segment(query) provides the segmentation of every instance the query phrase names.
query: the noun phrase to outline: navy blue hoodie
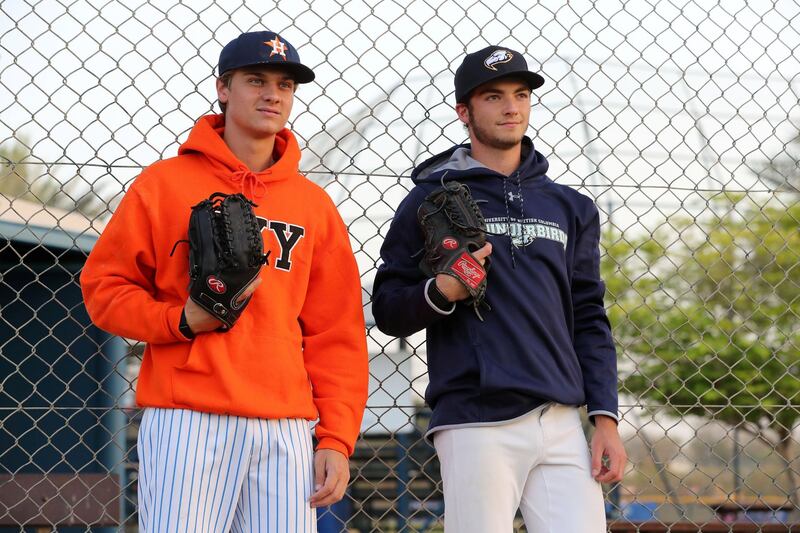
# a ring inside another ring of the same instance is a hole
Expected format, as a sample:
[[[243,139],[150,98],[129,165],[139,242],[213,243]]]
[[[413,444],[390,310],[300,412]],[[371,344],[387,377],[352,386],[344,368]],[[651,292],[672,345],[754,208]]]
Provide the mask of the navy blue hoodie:
[[[429,432],[457,425],[493,424],[516,418],[549,401],[578,406],[587,404],[590,415],[602,414],[617,418],[617,374],[616,353],[603,302],[605,286],[599,276],[599,215],[593,200],[566,186],[557,184],[547,177],[548,163],[525,136],[520,167],[509,177],[486,168],[470,157],[469,144],[454,147],[423,162],[411,175],[416,185],[399,206],[380,252],[382,260],[374,282],[373,312],[378,328],[386,334],[404,338],[426,327],[429,383],[425,398],[433,411]],[[416,216],[418,206],[427,194],[441,186],[441,180],[456,180],[469,186],[485,217],[493,246],[486,299],[492,310],[482,310],[483,323],[471,307],[461,304],[442,310],[426,295],[429,281],[418,268],[424,241]]]

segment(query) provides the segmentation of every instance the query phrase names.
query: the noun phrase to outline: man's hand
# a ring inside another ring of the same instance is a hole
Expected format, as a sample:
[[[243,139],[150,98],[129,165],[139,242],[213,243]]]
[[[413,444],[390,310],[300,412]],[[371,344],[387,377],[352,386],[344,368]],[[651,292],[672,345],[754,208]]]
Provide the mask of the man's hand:
[[[315,508],[328,506],[337,502],[343,497],[350,478],[349,461],[347,457],[340,452],[329,449],[319,449],[314,456],[314,468],[315,490],[310,499],[311,507]]]
[[[616,421],[610,417],[601,415],[595,415],[595,430],[591,442],[592,468],[592,477],[600,483],[610,483],[617,482],[622,479],[627,460],[627,456],[619,435]],[[607,467],[603,462],[604,458],[607,462]]]
[[[184,311],[186,318],[186,322],[194,334],[217,330],[224,324],[206,311],[190,298],[188,298],[184,307]],[[253,294],[256,289],[261,283],[261,278],[258,277],[247,287],[237,302],[238,304]]]
[[[437,274],[435,281],[437,288],[448,301],[453,302],[459,301],[467,298],[469,293],[464,285],[453,277],[446,274]],[[492,251],[492,245],[488,241],[484,246],[473,253],[474,257],[479,261],[481,265],[484,265],[486,260],[485,258],[490,255]]]

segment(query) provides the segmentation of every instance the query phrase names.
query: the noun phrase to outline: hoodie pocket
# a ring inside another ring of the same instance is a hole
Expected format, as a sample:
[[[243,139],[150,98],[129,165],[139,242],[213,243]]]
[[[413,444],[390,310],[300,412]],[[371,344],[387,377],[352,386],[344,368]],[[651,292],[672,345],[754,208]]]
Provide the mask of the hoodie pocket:
[[[470,346],[471,350],[474,354],[475,361],[477,362],[477,366],[479,381],[479,390],[480,394],[484,394],[488,392],[492,392],[489,384],[488,367],[491,363],[491,355],[486,353],[485,347],[479,338],[475,327],[466,327],[470,341]]]
[[[277,337],[265,337],[251,338],[251,342],[230,344],[231,339],[226,337],[236,334],[235,330],[222,334],[211,334],[191,350],[185,363],[174,368],[172,374],[172,393],[175,404],[201,410],[255,416],[264,410],[266,405],[295,403],[298,398],[310,397],[310,385],[304,365],[300,343]]]

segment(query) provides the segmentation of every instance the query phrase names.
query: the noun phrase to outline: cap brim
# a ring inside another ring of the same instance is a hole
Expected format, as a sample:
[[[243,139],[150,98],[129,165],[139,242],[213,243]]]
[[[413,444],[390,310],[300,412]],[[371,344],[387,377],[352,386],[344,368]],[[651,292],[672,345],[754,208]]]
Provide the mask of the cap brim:
[[[503,72],[499,72],[493,76],[482,80],[478,83],[464,91],[463,95],[457,99],[457,103],[465,103],[471,93],[481,85],[505,77],[515,77],[523,79],[529,86],[531,90],[535,90],[543,85],[545,81],[541,75],[527,70],[519,70],[521,71]]]
[[[225,71],[220,73],[219,76],[231,70],[261,65],[270,67],[274,67],[288,71],[296,83],[309,83],[315,80],[315,74],[310,68],[302,64],[294,62],[287,62],[265,61],[264,62],[250,63],[239,65],[230,66]]]
[[[532,90],[537,89],[543,85],[545,81],[542,76],[534,72],[526,71],[527,72],[521,73],[528,83]]]
[[[276,66],[289,70],[297,83],[309,83],[315,80],[315,73],[308,67],[299,63],[287,63],[285,64],[277,64]]]

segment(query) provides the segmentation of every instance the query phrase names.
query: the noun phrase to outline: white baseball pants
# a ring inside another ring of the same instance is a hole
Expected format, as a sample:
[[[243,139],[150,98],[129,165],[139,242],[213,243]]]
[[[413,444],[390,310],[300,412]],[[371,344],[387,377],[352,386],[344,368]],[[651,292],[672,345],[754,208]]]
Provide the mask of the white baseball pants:
[[[521,510],[528,533],[601,533],[607,531],[601,485],[591,477],[591,458],[577,408],[555,404],[549,404],[511,421],[498,425],[444,429],[434,434],[434,444],[440,460],[444,491],[445,509],[444,524],[447,533],[505,533],[513,531],[513,522],[517,509]]]
[[[219,533],[223,532],[316,533],[316,512],[308,503],[313,487],[313,454],[309,422],[301,419],[268,420],[202,413],[190,410],[146,408],[138,434],[139,470],[138,488],[139,510],[139,532],[164,532]]]

